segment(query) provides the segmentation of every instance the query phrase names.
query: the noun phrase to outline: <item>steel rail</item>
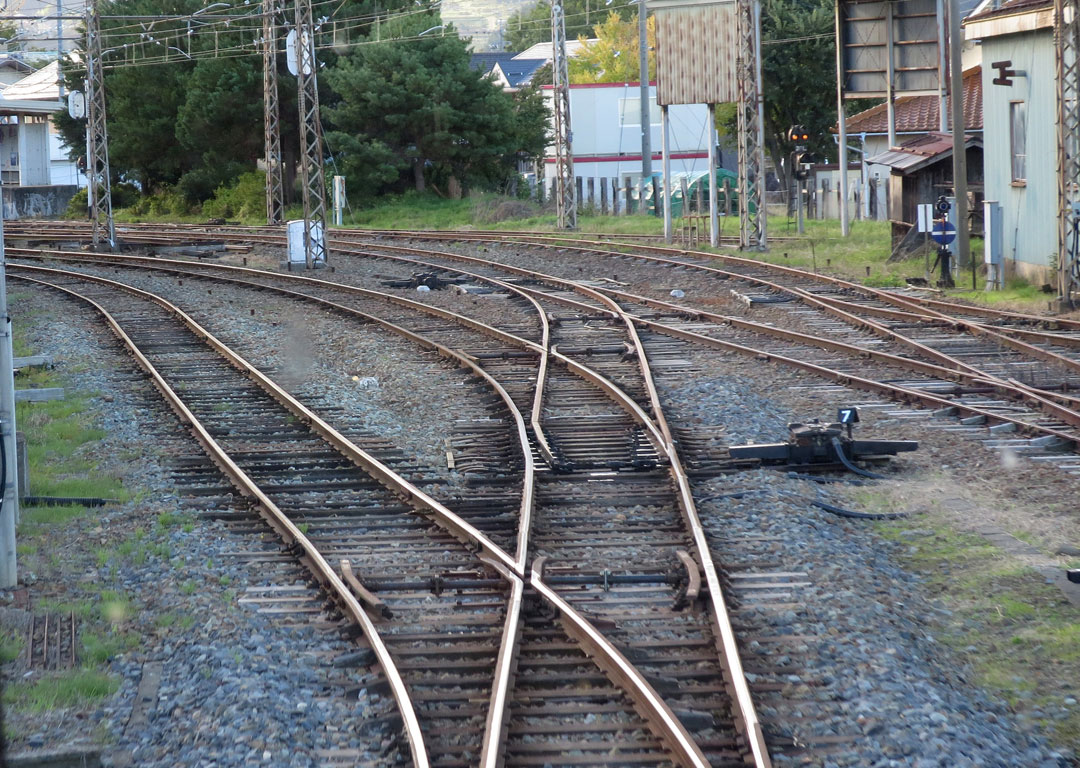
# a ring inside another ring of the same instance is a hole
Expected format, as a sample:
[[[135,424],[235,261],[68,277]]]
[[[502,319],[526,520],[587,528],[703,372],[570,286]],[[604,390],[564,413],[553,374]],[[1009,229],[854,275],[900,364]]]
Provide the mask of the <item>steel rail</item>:
[[[52,273],[99,283],[127,292],[157,304],[178,317],[194,333],[201,338],[232,365],[250,378],[280,404],[347,458],[405,501],[423,508],[441,522],[445,528],[466,545],[476,545],[503,570],[514,570],[514,559],[476,528],[352,442],[333,427],[205,329],[186,313],[158,296],[119,282],[83,273],[66,272],[49,268],[20,265],[11,265],[13,270],[29,270],[39,273]]]
[[[969,369],[966,375],[973,383],[989,385],[997,392],[1025,401],[1032,399],[1051,415],[1068,423],[1075,423],[1077,414],[1069,408],[1065,408],[1051,400],[1055,395],[1017,383],[1003,381],[987,374],[976,368],[960,363],[961,369]],[[647,303],[702,317],[712,316],[734,325],[775,335],[783,334],[792,338],[797,332],[771,328],[767,326],[758,326],[742,319],[711,313],[701,310],[673,305],[653,299],[646,299]],[[189,267],[195,266],[220,270],[239,270],[265,275],[275,275],[261,270],[223,265],[194,264],[188,261],[160,259],[155,258],[111,255],[105,259],[115,261],[126,260],[158,265],[162,263],[172,263]],[[928,364],[895,355],[891,361],[930,375],[941,375],[938,370],[925,368]],[[577,307],[586,311],[595,312],[596,308],[562,297],[543,295],[547,298]],[[74,260],[95,260],[100,256],[78,252],[56,252],[63,257]],[[849,353],[863,357],[878,357],[886,354],[844,344],[849,347]],[[827,348],[841,349],[842,343],[810,336],[810,343]],[[471,257],[454,254],[444,254],[449,258],[478,262],[491,266],[505,266]],[[509,271],[517,271],[538,280],[548,280],[549,276],[542,273],[535,273],[515,267],[509,267]],[[424,253],[418,249],[378,244],[371,247],[397,251]],[[38,250],[20,249],[8,249],[33,258],[42,257]],[[1063,437],[1075,442],[1067,433],[1045,428],[1047,434]],[[488,282],[501,283],[495,279],[469,272],[458,271]],[[325,284],[348,290],[364,291],[367,290],[335,283]],[[289,279],[305,281],[327,282],[301,276],[290,275]],[[1018,424],[1027,424],[1019,420],[1003,418],[994,418],[994,422],[1012,421]],[[404,259],[413,263],[420,263],[445,269],[446,267],[410,259]],[[767,356],[776,359],[780,359],[771,353],[755,350],[755,354]],[[511,290],[522,291],[532,290],[523,288],[519,289],[509,284],[501,284]],[[957,370],[952,374],[958,377],[965,376],[964,370]],[[832,371],[835,375],[841,377],[846,376],[842,372]],[[391,259],[398,258],[379,254],[379,257]],[[905,394],[898,392],[900,399],[907,399]],[[695,336],[687,339],[695,342],[699,338]],[[420,309],[429,305],[417,304]],[[701,339],[712,339],[707,336],[700,336]],[[681,266],[682,262],[670,262]],[[934,405],[939,406],[940,402],[935,401]],[[614,292],[611,288],[603,291]],[[679,329],[670,329],[676,333]],[[398,300],[397,296],[390,300]]]
[[[501,738],[492,738],[492,734],[504,733],[520,631],[520,619],[523,585],[520,573],[524,571],[529,530],[532,518],[535,476],[533,460],[521,415],[504,387],[467,356],[376,316],[324,300],[317,300],[322,306],[366,319],[398,334],[423,347],[434,350],[466,367],[483,380],[498,393],[514,420],[525,467],[517,542],[517,552],[512,565],[515,573],[507,572],[505,561],[493,556],[494,543],[485,548],[483,535],[478,531],[465,531],[467,544],[484,546],[484,561],[511,583],[502,642],[497,659],[482,754],[481,766],[495,768],[500,758]],[[314,298],[291,290],[263,288],[309,301]],[[231,278],[217,278],[228,283],[254,285]],[[439,522],[458,536],[458,531],[448,525],[446,521]]]
[[[308,568],[364,633],[389,683],[393,697],[401,714],[414,768],[427,768],[429,763],[421,729],[410,698],[399,672],[374,624],[342,579],[309,539],[231,458],[217,442],[108,311],[101,304],[72,290],[18,274],[11,274],[16,278],[59,291],[90,305],[105,319],[109,327],[127,348],[180,419],[188,423],[194,436],[214,463],[230,480],[243,496],[252,500],[264,518],[287,546],[297,545],[302,548]],[[182,310],[159,300],[159,305],[184,317]],[[203,332],[202,337],[209,342],[213,337]],[[101,281],[119,288],[120,284],[109,281]]]
[[[551,449],[541,418],[542,402],[546,377],[547,362],[552,355],[565,363],[567,358],[550,352],[550,322],[537,302],[524,290],[509,283],[467,272],[462,273],[490,283],[518,295],[533,306],[538,315],[542,330],[539,344],[459,314],[401,297],[358,287],[300,275],[276,273],[253,268],[216,264],[204,264],[181,260],[110,254],[95,254],[65,251],[51,251],[46,254],[39,250],[7,248],[8,253],[19,257],[107,263],[136,263],[159,269],[164,265],[190,268],[195,267],[254,275],[267,279],[286,279],[335,289],[375,298],[452,321],[512,345],[524,345],[539,355],[541,364],[537,390],[534,396],[530,419],[542,456],[554,466],[558,461]],[[651,439],[658,450],[662,448],[663,438],[648,418],[642,414]],[[631,403],[630,408],[637,407],[616,387],[610,394],[615,400]]]
[[[750,754],[747,762],[758,768],[770,768],[771,763],[760,722],[751,695],[719,577],[694,500],[688,477],[683,467],[657,391],[646,351],[636,330],[633,319],[614,300],[595,290],[584,286],[577,286],[578,290],[600,302],[618,315],[630,338],[647,392],[654,418],[664,437],[670,472],[678,490],[677,498],[683,518],[699,556],[708,587],[708,594],[721,664],[729,692],[736,705],[733,715],[743,726]],[[570,281],[558,281],[569,286]]]
[[[982,416],[988,423],[1012,423],[1021,431],[1054,437],[1071,444],[1076,451],[1080,451],[1080,434],[1065,432],[1055,428],[1031,423],[976,406],[960,403],[916,389],[877,381],[838,371],[810,362],[768,352],[645,319],[638,318],[635,322],[663,334],[695,342],[703,345],[751,356],[759,359],[777,361],[794,368],[816,374],[845,386],[859,388],[905,403],[918,403],[937,409],[953,409],[975,416]]]
[[[702,754],[693,739],[678,719],[670,717],[670,712],[663,700],[642,675],[636,672],[630,676],[617,675],[612,677],[612,682],[625,691],[665,745],[679,757],[681,765],[697,768],[707,768],[708,763],[702,755],[700,760],[694,756]],[[484,550],[486,556],[481,558],[511,583],[511,595],[518,601],[509,607],[506,626],[510,627],[511,615],[519,615],[524,574],[523,557],[520,565],[500,548],[462,520],[460,527],[444,516],[436,515],[437,521],[456,535],[461,531],[471,531],[475,544]],[[615,648],[584,616],[563,601],[557,607],[565,618],[575,626],[583,629],[584,634],[577,638],[589,654],[609,676],[613,675],[612,670],[630,663],[612,658]],[[506,686],[493,687],[492,705],[489,712],[481,763],[487,768],[495,768],[501,761],[501,738],[494,735],[503,733],[506,708],[510,702]],[[603,387],[617,400],[635,409],[650,424],[640,408],[619,389],[595,372],[557,353],[552,353],[580,375]],[[517,633],[511,642],[502,642],[497,660],[497,673],[500,679],[511,679],[516,661]],[[60,274],[105,284],[140,295],[146,292],[105,278],[41,267],[9,265],[13,268]],[[518,343],[534,348],[536,343],[508,334],[503,334]],[[283,289],[256,284],[248,284],[260,289],[292,294]],[[258,372],[239,357],[242,364],[241,370],[250,375]],[[332,302],[302,294],[294,295],[333,306]],[[366,293],[375,293],[353,287],[327,283],[332,287],[350,289]],[[367,314],[339,305],[334,305],[337,309],[360,315]],[[216,268],[258,272],[250,269],[212,265]],[[439,310],[439,314],[461,319],[456,315]],[[425,497],[419,489],[412,489],[420,499]],[[262,272],[263,277],[285,277]],[[310,278],[296,278],[320,283],[326,282]],[[416,303],[418,308],[435,309],[426,305]],[[190,262],[177,262],[189,266]],[[519,624],[514,623],[515,633]],[[410,304],[415,304],[409,300],[402,300]],[[506,571],[508,565],[513,572]],[[223,278],[211,277],[216,281]],[[208,340],[214,338],[206,334]]]
[[[721,665],[736,708],[734,715],[744,728],[753,765],[764,768],[771,765],[763,733],[746,679],[720,581],[696,507],[688,477],[682,465],[656,389],[645,349],[637,333],[633,320],[616,302],[598,291],[566,280],[518,268],[510,268],[511,272],[532,277],[541,277],[546,281],[581,292],[604,305],[623,323],[632,345],[643,379],[653,415],[651,420],[632,399],[625,398],[626,406],[632,409],[638,419],[652,430],[659,429],[663,454],[668,458],[669,470],[676,485],[679,507],[700,559],[706,578]],[[606,380],[600,381],[583,369],[580,374],[606,389]],[[559,353],[553,352],[569,366],[574,362]],[[460,257],[467,261],[483,261],[472,257]],[[620,387],[614,394],[625,397]],[[489,278],[493,282],[502,282]]]
[[[1026,385],[1018,386],[894,331],[880,323],[859,317],[843,307],[848,305],[861,310],[862,305],[854,305],[834,299],[817,296],[801,289],[785,286],[758,278],[751,278],[711,267],[689,265],[674,260],[634,256],[638,258],[659,261],[669,265],[689,267],[721,274],[728,278],[750,280],[771,289],[796,295],[806,303],[835,315],[854,327],[867,327],[878,335],[908,347],[920,354],[966,372],[980,380],[991,383],[997,391],[1005,393],[1012,392],[1021,399],[1034,399],[1045,412],[1073,426],[1080,427],[1080,412],[1054,401],[1055,395]],[[578,286],[573,289],[595,291],[567,280],[522,268],[464,255],[441,253],[446,258],[474,263],[481,263],[535,279],[567,286]],[[973,333],[1004,339],[1005,345],[1020,348],[1033,356],[1080,370],[1080,363],[1014,339],[1009,339],[981,326],[974,327]],[[413,248],[375,244],[368,247],[412,252],[421,252]],[[939,318],[954,326],[965,324],[941,314]],[[1073,398],[1060,398],[1070,402]],[[692,310],[700,315],[704,312]]]
[[[605,240],[606,244],[702,258],[731,261],[756,268],[777,271],[820,282],[833,284],[890,301],[896,294],[890,291],[873,288],[839,278],[796,268],[726,254],[620,241],[625,240],[657,240],[659,236],[636,234],[580,233],[573,235],[514,230],[407,230],[345,229],[331,229],[329,237],[347,240],[359,237],[394,237],[420,239],[515,243],[510,238],[529,238],[521,243],[532,245],[547,245],[553,242],[582,243],[584,236]],[[897,297],[899,299],[932,307],[940,307],[958,314],[988,315],[1000,319],[1064,329],[1080,329],[1080,320],[1050,317],[944,301],[925,297]],[[211,229],[210,225],[184,224],[165,224],[179,234],[214,236],[221,240],[221,233],[242,237],[254,232],[266,233],[275,243],[284,240],[280,228],[262,227],[224,226]],[[46,221],[35,221],[27,223],[11,222],[11,239],[33,236],[38,233],[24,231],[29,228],[85,231],[86,227],[78,223],[68,222],[58,224]],[[123,229],[128,232],[152,228],[160,234],[163,224],[122,224]],[[637,254],[588,249],[601,254],[640,258]],[[699,268],[703,265],[672,260],[679,266]],[[802,238],[772,238],[798,241]]]
[[[856,327],[866,325],[881,335],[929,357],[954,366],[954,376],[965,376],[975,383],[991,386],[999,394],[1023,401],[1034,401],[1041,410],[1071,426],[1080,427],[1080,413],[1068,404],[1077,402],[1073,397],[1061,396],[1010,380],[1004,380],[893,331],[880,323],[864,320],[838,306],[831,310]],[[440,256],[448,259],[483,264],[543,282],[551,283],[598,298],[603,293],[623,293],[608,289],[593,289],[565,279],[526,269],[465,255],[441,252]],[[796,332],[770,329],[735,318],[690,308],[689,311],[698,316],[712,316],[749,329],[752,324],[758,330],[776,335],[782,333],[793,339]],[[927,372],[926,364],[915,360],[905,363],[900,362],[909,359],[890,355],[890,361]],[[414,248],[376,244],[367,247],[413,253],[424,253]],[[882,356],[887,353],[873,352],[851,345],[844,345],[850,353],[856,353],[860,356]],[[841,350],[840,343],[800,334],[801,340],[814,339],[813,343],[819,346],[829,345]],[[808,302],[821,306],[828,311],[831,307],[820,298],[800,290],[799,296],[805,296]],[[780,290],[797,291],[765,281],[758,281]],[[565,303],[569,301],[560,297],[548,297]],[[595,312],[593,308],[578,303],[578,306]],[[677,305],[665,305],[673,309],[684,310]],[[664,305],[658,300],[651,300],[656,305]],[[474,275],[490,281],[495,279]],[[438,267],[430,262],[418,262]],[[735,276],[736,272],[723,274]],[[717,271],[712,268],[702,268]]]
[[[818,282],[826,283],[874,296],[887,301],[898,297],[892,292],[863,285],[841,278],[821,274],[798,268],[745,258],[731,254],[687,249],[658,245],[644,245],[634,242],[622,242],[614,238],[604,244],[705,259],[715,259],[748,267],[775,271]],[[448,231],[400,230],[396,236],[415,239],[492,241],[538,245],[547,245],[550,238],[546,233],[517,233],[493,231]],[[905,300],[929,306],[939,306],[958,313],[981,314],[1033,324],[1049,325],[1058,328],[1080,329],[1080,320],[1048,317],[985,307],[978,307],[922,297],[910,297]],[[605,251],[594,248],[578,248],[601,254],[645,259],[654,258],[620,251]],[[383,230],[368,230],[372,237],[394,236]],[[702,265],[670,260],[675,265],[692,268],[702,268]],[[517,236],[525,237],[522,241],[508,239]],[[337,230],[337,232],[354,232],[358,230]],[[789,238],[795,242],[802,238]],[[567,242],[572,242],[571,238],[564,238]]]

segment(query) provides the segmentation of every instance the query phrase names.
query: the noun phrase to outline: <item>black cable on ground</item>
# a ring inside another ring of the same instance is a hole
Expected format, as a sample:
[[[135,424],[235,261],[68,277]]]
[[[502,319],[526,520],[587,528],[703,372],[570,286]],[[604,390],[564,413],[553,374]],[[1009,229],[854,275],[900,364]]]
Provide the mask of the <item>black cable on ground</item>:
[[[884,475],[864,470],[858,467],[846,456],[842,442],[836,437],[832,437],[832,444],[840,460],[847,469],[856,474],[865,477],[875,479],[885,479]]]
[[[868,513],[849,510],[830,504],[816,500],[808,500],[811,505],[839,516],[853,519],[876,520],[896,519],[906,517],[910,514],[906,512],[884,513]]]

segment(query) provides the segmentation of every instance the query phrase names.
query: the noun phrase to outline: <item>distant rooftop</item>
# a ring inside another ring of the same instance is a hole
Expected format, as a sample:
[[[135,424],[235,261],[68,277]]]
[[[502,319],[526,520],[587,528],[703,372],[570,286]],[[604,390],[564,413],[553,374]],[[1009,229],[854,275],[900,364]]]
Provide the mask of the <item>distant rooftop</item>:
[[[8,86],[4,91],[3,98],[7,100],[59,100],[59,86],[58,82],[59,70],[58,62],[54,61],[41,69]]]
[[[540,42],[513,56],[517,59],[539,59],[545,62],[553,61],[553,44],[550,42]],[[568,40],[566,44],[567,55],[574,58],[580,51],[583,45],[598,42],[594,38],[583,42],[578,40]]]
[[[895,129],[897,133],[923,133],[940,130],[940,101],[938,95],[903,97],[894,100],[895,118]],[[963,103],[965,127],[967,131],[983,129],[981,67],[973,67],[965,72],[963,78]],[[884,134],[888,133],[887,116],[887,105],[883,103],[847,118],[846,124],[848,135],[861,133]],[[950,113],[948,122],[951,129],[951,113]]]
[[[1053,8],[1053,0],[982,0],[971,15],[965,19],[965,23],[979,21],[1031,11]]]
[[[924,136],[920,136],[903,143],[900,147],[890,149],[877,155],[867,158],[866,163],[887,166],[906,175],[951,156],[953,149],[952,134],[933,132]],[[982,141],[977,137],[969,135],[965,137],[965,147],[982,146]]]
[[[471,69],[480,71],[485,73],[491,72],[495,65],[512,60],[518,54],[514,52],[496,52],[492,53],[471,53],[469,65]]]

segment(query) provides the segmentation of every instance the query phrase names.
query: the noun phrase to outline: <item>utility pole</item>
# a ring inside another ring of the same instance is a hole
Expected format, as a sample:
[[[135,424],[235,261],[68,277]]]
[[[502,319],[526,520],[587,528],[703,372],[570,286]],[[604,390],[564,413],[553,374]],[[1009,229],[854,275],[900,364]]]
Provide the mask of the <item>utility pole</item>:
[[[284,217],[284,203],[279,114],[276,31],[276,17],[279,10],[279,0],[263,0],[263,91],[264,113],[264,154],[266,166],[266,191],[267,223],[271,225],[282,224]]]
[[[115,250],[116,240],[112,208],[108,152],[108,142],[102,67],[101,36],[96,2],[90,2],[86,9],[86,50],[87,72],[86,95],[88,123],[88,137],[87,176],[93,247],[96,251],[103,236],[108,241],[110,249]]]
[[[844,32],[841,14],[841,2],[835,4],[835,34],[837,42],[836,51],[838,142],[839,186],[839,202],[841,229],[842,236],[847,237],[850,233],[850,227],[848,209],[848,156],[844,79],[845,67]]]
[[[651,156],[651,119],[647,32],[647,7],[646,0],[638,0],[639,62],[639,81],[641,136],[642,179],[646,180],[652,175]]]
[[[765,208],[763,114],[761,85],[760,36],[760,0],[737,0],[737,34],[739,43],[736,69],[738,102],[737,107],[739,170],[739,185],[738,194],[740,225],[740,249],[764,249],[766,245],[766,213]]]
[[[557,0],[552,6],[553,76],[554,115],[555,119],[556,188],[557,220],[559,229],[577,229],[577,207],[573,164],[569,82],[564,13],[562,6]]]
[[[963,106],[962,62],[963,34],[961,27],[960,0],[952,0],[950,7],[950,75],[953,139],[953,166],[957,239],[956,240],[957,267],[968,267],[970,256],[968,216],[966,146],[965,124]]]
[[[63,56],[63,31],[62,24],[63,0],[56,0],[57,4],[56,19],[57,51],[57,60],[58,66],[57,70],[58,84],[58,99],[63,100],[65,92],[61,69],[61,65]]]
[[[8,312],[6,288],[6,261],[3,238],[3,216],[0,212],[0,438],[3,455],[3,471],[0,475],[3,488],[0,498],[0,588],[14,588],[17,583],[16,522],[18,518],[18,491],[16,448],[16,436],[11,319]]]
[[[1080,189],[1080,85],[1080,11],[1075,0],[1055,0],[1054,9],[1056,76],[1058,93],[1057,108],[1058,244],[1058,289],[1060,302],[1066,307],[1073,306],[1074,295],[1080,292]]]
[[[941,133],[947,133],[949,129],[948,114],[948,100],[946,84],[947,80],[947,40],[945,10],[945,0],[936,0],[936,11],[938,34],[938,47],[939,51],[938,70],[939,129]]]
[[[315,52],[311,0],[295,0],[298,96],[300,124],[302,183],[303,194],[305,262],[309,270],[317,264],[325,264],[327,259],[326,242],[326,193],[322,133],[317,86],[317,62]]]

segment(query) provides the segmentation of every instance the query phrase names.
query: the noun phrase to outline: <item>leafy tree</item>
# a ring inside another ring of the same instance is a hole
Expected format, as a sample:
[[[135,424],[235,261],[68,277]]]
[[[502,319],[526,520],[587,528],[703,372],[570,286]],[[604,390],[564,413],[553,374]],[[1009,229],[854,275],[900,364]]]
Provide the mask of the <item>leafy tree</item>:
[[[324,110],[332,130],[326,136],[340,158],[341,169],[363,189],[401,188],[410,176],[415,190],[424,191],[429,183],[455,197],[465,185],[493,185],[513,172],[517,153],[540,154],[546,122],[536,120],[540,96],[527,94],[516,101],[478,72],[470,69],[468,44],[448,25],[441,34],[420,38],[419,33],[439,23],[434,14],[401,17],[383,25],[381,32],[383,42],[361,46],[342,57],[326,77],[338,101]]]
[[[583,46],[577,55],[568,64],[571,83],[605,83],[638,81],[640,77],[639,46],[639,30],[636,18],[627,20],[612,10],[603,22],[595,28],[596,41]],[[649,70],[649,79],[655,78],[656,68],[655,45],[655,17],[648,17],[647,22],[647,39]],[[586,41],[583,35],[579,40]]]
[[[11,22],[0,22],[0,47],[5,51],[11,50],[13,46],[12,42],[13,38],[17,35],[18,31],[17,27]],[[17,43],[14,46],[17,50]]]
[[[212,195],[216,188],[253,169],[263,153],[261,58],[250,42],[261,35],[261,19],[254,12],[249,20],[215,21],[212,13],[199,15],[207,0],[113,0],[101,5],[102,16],[174,16],[147,25],[122,18],[102,18],[102,34],[106,51],[104,77],[108,120],[110,165],[114,176],[138,182],[146,193],[177,183],[187,199],[198,202]],[[280,118],[287,196],[292,192],[290,180],[299,153],[295,79],[286,72],[284,46],[280,44],[278,56]],[[85,153],[85,122],[60,113],[55,118],[72,156]],[[85,71],[81,55],[64,63],[67,89],[83,91]],[[326,24],[319,31],[320,60],[334,62],[333,49],[322,50],[333,38],[333,25]],[[374,0],[360,0],[339,10],[344,16],[374,11]],[[220,46],[224,55],[220,58],[206,56]],[[168,63],[146,63],[169,55]],[[236,4],[230,13],[239,14],[243,6]],[[387,2],[379,6],[386,13]]]
[[[185,101],[177,108],[175,130],[177,142],[198,162],[180,180],[181,191],[190,199],[206,199],[218,187],[253,169],[264,151],[262,124],[263,118],[261,60],[243,59],[210,59],[199,62],[186,82]]]
[[[785,170],[788,158],[795,145],[786,139],[787,130],[794,124],[802,124],[812,136],[807,147],[819,157],[836,156],[829,130],[836,120],[834,9],[832,0],[762,0],[762,65],[765,148],[772,160],[782,189],[787,189],[788,179]],[[721,135],[737,136],[736,108],[724,106],[718,113]]]
[[[539,0],[536,4],[514,12],[507,21],[505,34],[508,50],[521,51],[539,42],[551,42],[551,0]],[[564,11],[567,39],[594,38],[595,27],[606,19],[611,0],[565,0],[562,4]],[[637,22],[637,6],[624,6],[615,11],[622,19]]]

